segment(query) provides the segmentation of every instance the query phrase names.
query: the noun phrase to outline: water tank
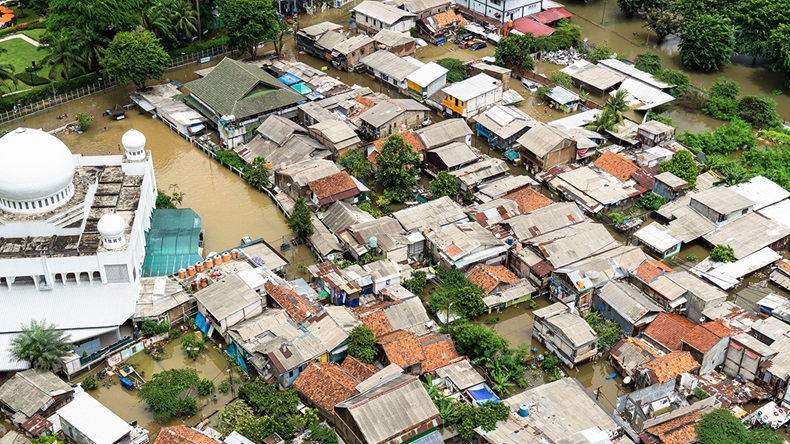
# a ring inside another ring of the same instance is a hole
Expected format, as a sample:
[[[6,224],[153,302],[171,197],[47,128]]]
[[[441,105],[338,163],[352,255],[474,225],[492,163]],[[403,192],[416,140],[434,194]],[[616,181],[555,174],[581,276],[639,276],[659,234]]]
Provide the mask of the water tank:
[[[528,405],[524,403],[519,406],[519,410],[518,412],[519,416],[524,417],[530,416],[529,415]]]
[[[372,248],[377,248],[377,238],[374,236],[369,239],[369,247]]]
[[[513,239],[512,237],[508,237],[507,240],[507,244],[509,245],[513,245]]]

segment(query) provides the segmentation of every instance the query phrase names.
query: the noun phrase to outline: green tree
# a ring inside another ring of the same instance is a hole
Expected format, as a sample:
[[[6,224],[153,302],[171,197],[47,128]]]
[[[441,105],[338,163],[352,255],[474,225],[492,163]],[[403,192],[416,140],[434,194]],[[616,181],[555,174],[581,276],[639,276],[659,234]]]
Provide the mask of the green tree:
[[[118,33],[108,47],[101,61],[105,74],[116,78],[121,82],[133,81],[136,86],[141,89],[145,87],[145,82],[150,79],[160,79],[170,65],[170,59],[159,41],[149,30],[138,31]]]
[[[638,0],[617,0],[617,4],[621,12],[629,19],[633,17],[641,8],[642,2]]]
[[[727,155],[737,150],[755,146],[758,141],[752,131],[751,125],[741,119],[735,118],[728,123],[721,126],[714,132],[707,132],[695,134],[687,131],[678,135],[676,139],[681,143],[688,147],[692,152],[704,152],[706,155],[717,154]]]
[[[57,441],[57,435],[53,433],[49,434],[43,434],[37,438],[30,439],[33,444],[63,444],[63,441]]]
[[[703,113],[716,119],[723,120],[730,120],[738,115],[738,102],[732,98],[720,96],[712,96],[707,102],[703,108]]]
[[[165,321],[158,322],[152,319],[148,319],[143,322],[140,328],[140,332],[146,337],[148,338],[169,332],[170,330],[170,324]]]
[[[729,18],[715,15],[703,14],[687,20],[681,35],[680,53],[682,61],[687,68],[700,69],[706,71],[718,70],[722,64],[728,62],[734,49],[733,28]]]
[[[220,5],[220,15],[226,27],[231,46],[241,51],[248,51],[253,58],[256,56],[256,45],[260,42],[277,38],[281,30],[280,23],[273,2],[265,0],[224,0]]]
[[[534,70],[534,61],[531,55],[535,50],[536,41],[532,34],[522,35],[512,34],[503,38],[497,43],[495,51],[495,59],[497,65],[505,67],[515,67],[525,71],[530,71]]]
[[[784,440],[776,431],[769,429],[760,429],[750,430],[738,419],[727,410],[723,409],[717,409],[706,415],[695,425],[695,432],[697,436],[697,443],[702,444],[782,444]]]
[[[215,386],[213,381],[206,378],[204,378],[199,381],[197,388],[198,392],[201,396],[207,396],[215,391]]]
[[[77,113],[77,126],[80,131],[85,131],[87,128],[88,124],[91,120],[91,118],[88,114],[84,113]]]
[[[652,192],[643,195],[637,202],[637,206],[643,209],[654,211],[659,209],[662,206],[667,203],[667,200],[661,196]]]
[[[686,181],[689,185],[689,190],[693,190],[696,185],[696,181],[699,171],[693,157],[692,153],[686,150],[679,150],[670,160],[660,165],[660,172],[669,172]]]
[[[467,74],[466,65],[460,60],[456,58],[444,58],[436,61],[436,63],[448,70],[446,77],[448,83],[452,83],[462,81],[467,78]]]
[[[662,4],[646,8],[642,15],[645,22],[644,28],[652,31],[656,34],[659,45],[671,34],[677,34],[682,28],[682,20],[680,16],[668,6],[664,2]]]
[[[581,43],[581,27],[571,23],[567,19],[562,19],[559,23],[550,37],[554,45],[558,49],[567,49],[576,46]]]
[[[303,198],[299,197],[295,202],[291,215],[287,217],[286,222],[289,227],[299,239],[303,241],[313,234],[314,230],[312,223],[312,211],[307,206]]]
[[[181,42],[187,41],[197,34],[197,30],[198,14],[190,2],[186,0],[167,0],[162,4],[168,10],[172,27]]]
[[[50,35],[47,40],[48,44],[45,46],[39,46],[38,50],[42,50],[47,51],[47,55],[41,60],[41,64],[49,66],[50,70],[48,76],[50,80],[57,80],[62,79],[69,80],[71,77],[71,71],[76,68],[85,68],[86,62],[83,53],[79,47],[75,46],[74,38],[76,33],[71,30],[66,31],[62,30],[56,35]]]
[[[99,384],[96,378],[92,375],[88,375],[80,384],[83,389],[87,391],[96,390],[94,389],[98,388]]]
[[[176,206],[172,199],[172,197],[163,191],[158,189],[157,194],[156,202],[155,204],[157,209],[169,209],[176,208]]]
[[[376,175],[376,181],[384,187],[386,197],[392,202],[404,202],[412,198],[412,189],[416,183],[416,176],[420,159],[419,154],[414,152],[412,147],[399,134],[390,134],[384,143],[377,158],[378,168]]]
[[[573,88],[573,79],[566,73],[556,70],[558,71],[553,71],[548,74],[549,80],[567,89]]]
[[[430,299],[429,304],[431,311],[437,315],[441,313],[447,314],[448,319],[453,315],[466,319],[471,319],[485,312],[486,306],[482,299],[483,294],[481,289],[469,281],[461,272],[456,269],[452,269],[446,273],[442,280],[442,285],[435,289]]]
[[[619,325],[614,320],[604,320],[599,312],[589,312],[584,317],[589,326],[593,329],[598,337],[598,342],[597,346],[599,350],[604,350],[616,344],[620,340],[621,332]]]
[[[586,128],[599,133],[602,133],[609,130],[613,130],[620,122],[617,115],[607,110],[605,110],[596,117],[586,125]],[[621,112],[619,117],[622,118]]]
[[[348,351],[349,355],[366,364],[372,364],[378,352],[376,346],[378,341],[373,330],[363,325],[355,326],[349,335],[349,342]]]
[[[614,54],[614,52],[610,46],[604,43],[599,43],[594,49],[590,55],[589,53],[589,61],[592,63],[596,63],[601,60],[612,58]]]
[[[269,171],[268,163],[265,157],[261,156],[256,156],[248,165],[245,169],[243,175],[244,180],[254,187],[260,189],[269,185]]]
[[[747,181],[750,179],[749,174],[745,167],[740,163],[734,163],[719,170],[722,176],[717,183],[725,184],[728,186],[733,186]]]
[[[175,31],[168,11],[161,1],[157,0],[151,0],[143,10],[141,15],[142,27],[155,34],[163,43],[167,47],[174,47],[177,40]]]
[[[306,442],[308,444],[338,444],[338,438],[335,432],[331,428],[321,425],[315,425],[309,428],[311,432],[310,436]]]
[[[70,336],[59,330],[55,324],[47,324],[46,320],[38,321],[32,319],[28,325],[22,325],[22,330],[11,341],[9,351],[17,361],[27,361],[34,367],[39,369],[52,370],[60,363],[61,359],[70,353],[73,348],[70,342]]]
[[[736,81],[728,78],[720,77],[711,85],[709,92],[711,97],[723,97],[732,99],[736,99],[740,92],[740,84]]]
[[[711,260],[715,262],[736,262],[737,260],[734,250],[731,246],[724,244],[719,244],[711,249],[710,256]]]
[[[738,112],[740,118],[758,128],[771,128],[781,126],[782,120],[776,109],[776,101],[770,98],[762,96],[744,96],[738,102]]]
[[[237,399],[224,407],[218,415],[217,430],[221,433],[226,436],[232,432],[248,426],[255,421],[255,416],[253,410],[242,400]]]
[[[461,413],[458,429],[458,433],[462,438],[467,439],[474,438],[476,434],[475,430],[479,427],[487,432],[496,429],[498,421],[502,421],[507,419],[510,413],[510,409],[507,404],[500,402],[487,402],[480,406],[476,406],[469,404],[460,404],[459,408]]]
[[[11,87],[10,89],[9,82],[14,85],[14,89],[18,88],[19,81],[15,74],[15,67],[11,64],[4,63],[0,63],[0,96],[2,96],[4,91],[11,92]]]
[[[430,182],[429,187],[430,190],[434,199],[446,196],[454,196],[458,191],[460,186],[456,177],[445,171],[440,171],[437,175],[437,177]]]
[[[615,93],[615,95],[609,98],[604,105],[604,111],[610,113],[618,123],[623,123],[623,112],[631,108],[626,101],[627,93],[624,89],[618,89]]]
[[[88,34],[100,34],[108,41],[118,32],[125,32],[134,30],[141,24],[140,17],[145,7],[143,0],[50,0],[46,20],[47,32],[56,36],[60,31],[79,30]]]
[[[485,325],[475,324],[468,322],[460,322],[452,325],[448,329],[455,346],[460,355],[464,355],[473,360],[478,358],[484,356],[487,351],[492,350],[502,352],[507,351],[510,342]]]
[[[188,390],[197,388],[200,378],[194,369],[188,368],[184,369],[172,369],[157,373],[143,385],[138,393],[138,397],[146,401],[152,414],[157,420],[166,421],[173,417],[182,416],[189,416],[192,406],[182,402],[182,395]]]
[[[421,270],[417,270],[412,272],[410,278],[403,281],[402,286],[414,294],[421,297],[427,284],[427,277],[426,272]]]
[[[344,167],[349,174],[360,180],[364,180],[372,176],[372,169],[371,164],[365,155],[363,149],[359,148],[352,148],[339,158],[339,164]]]
[[[674,86],[667,91],[676,98],[682,98],[686,93],[690,84],[690,79],[688,74],[680,70],[670,69],[661,72],[655,77],[661,81]]]
[[[775,29],[771,30],[768,42],[769,48],[771,48],[770,54],[771,66],[774,71],[782,73],[786,85],[790,85],[790,23],[784,23],[778,25]]]
[[[277,419],[283,419],[297,412],[300,401],[296,390],[292,388],[288,388],[284,390],[278,390],[276,385],[272,383],[267,383],[262,377],[257,379],[241,387],[240,391],[240,395],[250,403],[255,413]]]
[[[636,68],[654,75],[659,73],[663,70],[661,58],[658,54],[650,52],[644,52],[637,55],[635,59],[635,66]]]
[[[205,348],[205,342],[201,339],[194,335],[185,335],[181,340],[181,347],[187,356],[195,360],[202,352]]]
[[[782,27],[787,22],[786,12],[790,6],[787,0],[743,0],[732,2],[733,7],[728,15],[731,19],[735,28],[736,53],[751,55],[754,62],[758,57],[771,55],[777,46],[770,39],[772,32]]]

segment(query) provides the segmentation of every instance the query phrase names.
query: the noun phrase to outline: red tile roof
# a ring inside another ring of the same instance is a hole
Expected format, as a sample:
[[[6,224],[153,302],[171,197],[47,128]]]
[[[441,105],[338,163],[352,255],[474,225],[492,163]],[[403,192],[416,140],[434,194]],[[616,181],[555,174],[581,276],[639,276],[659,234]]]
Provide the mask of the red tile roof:
[[[185,425],[174,425],[176,426],[163,427],[159,432],[152,444],[219,444],[219,442]]]
[[[640,264],[635,273],[636,277],[645,283],[649,283],[660,276],[664,272],[672,272],[673,269],[659,261],[651,259],[647,259]]]
[[[302,372],[293,383],[293,387],[305,398],[309,400],[312,404],[328,413],[333,414],[335,405],[350,398],[359,393],[355,388],[359,381],[335,363],[323,362],[313,362]]]
[[[526,214],[548,206],[555,202],[538,191],[530,187],[525,187],[511,192],[502,197],[514,201],[518,206],[520,214]]]
[[[348,355],[341,365],[344,370],[359,380],[364,381],[378,372],[378,368],[371,364],[365,364],[352,356]]]
[[[495,266],[491,266],[484,264],[478,264],[472,269],[467,278],[473,283],[482,289],[485,295],[492,293],[500,283],[510,284],[519,280],[519,278],[507,268],[501,265]]]
[[[329,204],[336,201],[345,199],[359,195],[360,193],[355,183],[346,170],[311,181],[307,184],[310,189],[315,195],[321,205]]]
[[[530,17],[523,17],[516,20],[513,24],[513,29],[525,34],[530,33],[535,37],[550,35],[554,32],[554,28],[541,23]]]
[[[695,327],[695,323],[683,316],[677,314],[659,313],[655,320],[646,328],[643,334],[659,343],[670,350],[679,350],[681,345],[681,341],[688,332]]]
[[[416,334],[412,332],[403,330],[397,330],[380,337],[379,342],[383,349],[390,363],[404,368],[414,364],[423,362],[426,359],[419,340]]]
[[[452,24],[456,24],[456,26],[464,26],[466,22],[461,14],[457,13],[452,9],[448,9],[447,11],[435,14],[431,17],[427,17],[422,19],[423,22],[430,25],[436,29],[441,30]]]
[[[595,160],[594,164],[599,168],[620,180],[620,181],[625,182],[629,180],[632,174],[638,171],[639,167],[635,164],[621,155],[610,151],[605,151],[599,158]]]
[[[425,150],[425,146],[417,135],[417,134],[411,131],[405,131],[401,130],[398,134],[411,146],[414,152],[420,152]],[[367,158],[373,164],[377,166],[376,159],[383,146],[383,145],[387,138],[386,137],[375,140],[372,144],[376,147]]]
[[[701,325],[709,331],[719,337],[731,336],[735,333],[734,330],[718,321],[710,321]]]
[[[651,435],[657,439],[659,444],[687,444],[696,442],[697,438],[695,427],[697,423],[701,420],[702,416],[699,412],[692,412],[653,427],[648,428],[643,431],[644,434]]]
[[[700,365],[691,355],[689,352],[681,351],[674,351],[666,355],[657,358],[638,367],[638,370],[644,369],[648,371],[650,381],[650,385],[669,381],[684,373],[689,373],[698,369]]]
[[[682,339],[683,342],[702,353],[705,353],[711,349],[721,338],[711,332],[702,325],[697,325],[689,331]]]
[[[265,282],[265,290],[275,301],[283,309],[298,322],[301,323],[318,311],[314,307],[301,296],[291,289],[275,283],[271,280]]]
[[[419,338],[419,339],[425,359],[420,370],[425,373],[448,364],[459,358],[459,354],[455,348],[452,340],[449,335],[437,333],[430,333]]]
[[[541,23],[546,24],[555,22],[564,18],[569,18],[573,16],[573,14],[569,12],[563,7],[556,7],[558,8],[553,8],[528,16]]]

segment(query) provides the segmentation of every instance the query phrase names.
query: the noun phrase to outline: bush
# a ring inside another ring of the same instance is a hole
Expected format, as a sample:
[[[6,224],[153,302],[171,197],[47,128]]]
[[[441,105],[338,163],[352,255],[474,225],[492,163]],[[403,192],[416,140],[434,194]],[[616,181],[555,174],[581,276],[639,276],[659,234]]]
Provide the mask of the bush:
[[[349,336],[348,354],[362,362],[368,364],[372,364],[378,352],[376,345],[378,343],[373,330],[365,326],[355,326],[352,330]]]
[[[612,57],[614,53],[611,47],[604,43],[602,43],[597,45],[589,56],[589,61],[592,63],[596,63],[601,60],[608,59]]]
[[[652,192],[644,195],[637,201],[637,206],[643,209],[654,211],[659,209],[662,206],[667,203],[667,200],[661,196]]]
[[[703,109],[703,113],[718,120],[730,120],[738,115],[738,103],[734,98],[719,96],[714,96],[708,101]]]
[[[247,166],[246,162],[238,156],[237,152],[230,150],[224,150],[216,152],[216,159],[227,165],[237,169],[243,172],[246,170]]]
[[[181,338],[182,349],[186,354],[189,358],[196,359],[205,348],[205,342],[197,337],[193,335],[189,335]]]
[[[454,58],[444,58],[436,61],[437,64],[449,70],[446,77],[448,83],[452,83],[462,81],[467,78],[467,72],[466,67],[462,61],[458,59]]]
[[[195,43],[188,46],[181,48],[177,48],[167,52],[171,56],[176,56],[184,54],[189,54],[199,52],[204,50],[222,46],[224,39],[222,38],[215,38],[207,41]]]
[[[186,398],[180,401],[178,410],[179,416],[186,417],[191,417],[197,413],[197,401],[192,398]]]
[[[158,322],[150,319],[144,321],[140,329],[143,335],[147,337],[156,336],[170,331],[170,324],[164,321]]]
[[[661,57],[657,54],[650,52],[645,52],[637,55],[635,59],[635,68],[636,68],[649,73],[655,75],[659,74],[662,70],[662,64]]]
[[[711,250],[710,255],[710,259],[716,262],[736,262],[736,258],[734,250],[731,246],[724,244],[718,244]]]
[[[615,212],[611,212],[607,214],[607,217],[615,223],[620,223],[624,222],[626,218],[623,214]]]
[[[24,72],[16,74],[17,79],[22,82],[26,84],[32,86],[48,85],[51,81],[38,75],[33,72]]]
[[[207,396],[214,392],[215,388],[214,382],[206,378],[204,378],[199,381],[197,388],[198,392],[201,396]]]
[[[89,391],[96,389],[99,385],[98,381],[93,375],[89,375],[82,381],[81,386],[84,390]]]
[[[573,81],[569,74],[559,71],[552,71],[548,76],[549,80],[559,85],[568,89],[573,88]]]

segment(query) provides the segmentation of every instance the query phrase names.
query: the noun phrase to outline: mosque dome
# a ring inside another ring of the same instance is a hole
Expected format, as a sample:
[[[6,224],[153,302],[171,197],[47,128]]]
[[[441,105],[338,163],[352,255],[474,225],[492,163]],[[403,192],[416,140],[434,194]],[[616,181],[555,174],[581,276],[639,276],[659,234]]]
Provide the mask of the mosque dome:
[[[143,133],[135,129],[131,129],[122,136],[121,141],[124,147],[127,159],[132,160],[142,160],[145,156],[145,151],[146,139]]]
[[[74,195],[73,177],[75,173],[75,162],[72,154],[66,145],[57,138],[45,132],[28,128],[19,128],[0,138],[0,209],[15,213],[38,213],[56,208],[67,202]]]
[[[105,248],[110,249],[118,248],[124,244],[124,234],[126,227],[126,222],[123,217],[115,213],[109,213],[102,216],[99,220],[97,226]]]

